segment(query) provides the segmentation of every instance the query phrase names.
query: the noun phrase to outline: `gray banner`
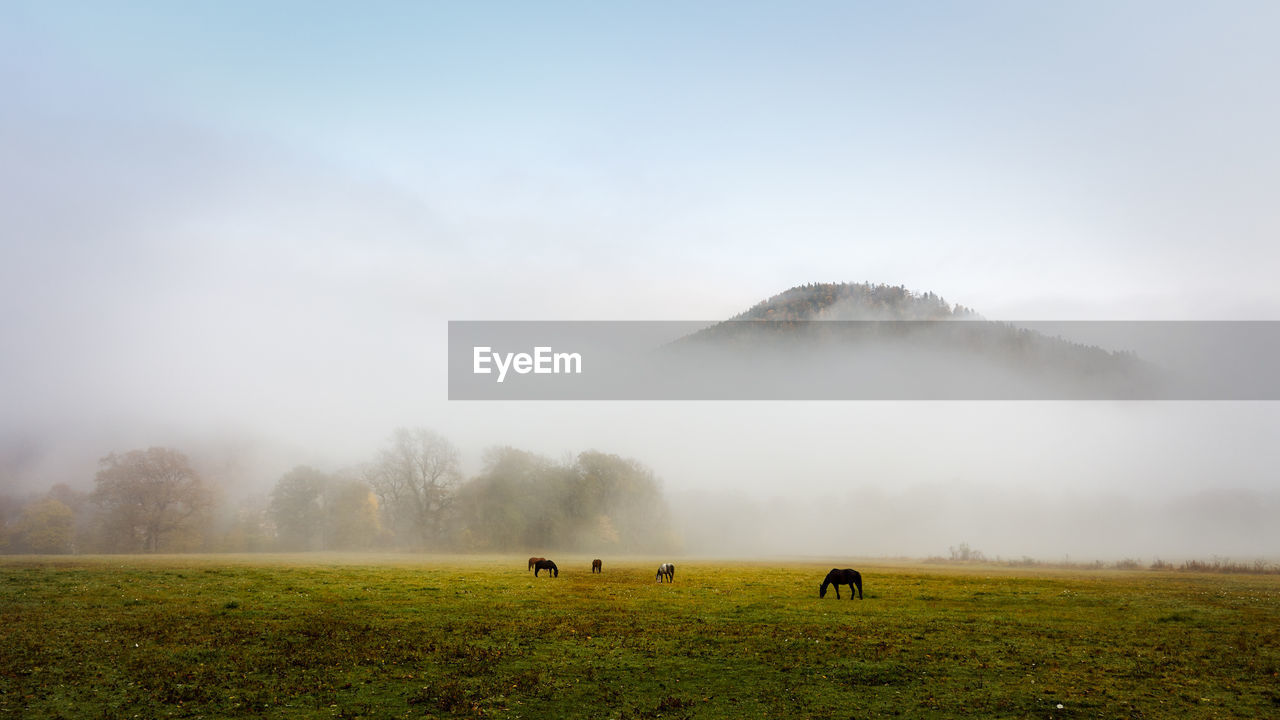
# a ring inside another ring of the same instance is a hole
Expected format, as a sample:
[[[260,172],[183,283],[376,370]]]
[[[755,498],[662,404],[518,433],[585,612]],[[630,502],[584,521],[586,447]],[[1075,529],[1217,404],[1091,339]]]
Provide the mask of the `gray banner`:
[[[453,400],[1280,400],[1280,323],[1267,321],[1215,322],[1001,322],[952,320],[948,321],[877,321],[579,322],[455,321],[449,323],[449,398]]]

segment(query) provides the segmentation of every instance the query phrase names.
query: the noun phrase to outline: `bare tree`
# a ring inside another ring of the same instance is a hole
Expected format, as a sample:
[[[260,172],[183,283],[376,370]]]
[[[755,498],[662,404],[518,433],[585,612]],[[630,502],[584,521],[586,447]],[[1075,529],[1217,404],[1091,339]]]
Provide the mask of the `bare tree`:
[[[154,447],[145,451],[135,450],[122,455],[112,454],[102,459],[95,481],[94,502],[104,510],[109,544],[116,549],[154,552],[169,548],[172,540],[185,535],[190,544],[195,544],[191,536],[199,533],[199,522],[212,506],[214,497],[191,466],[186,455],[172,449]]]
[[[410,537],[429,548],[440,539],[460,476],[458,451],[444,436],[429,430],[400,428],[393,433],[391,446],[383,450],[377,463],[366,470],[366,475],[388,517],[389,523],[397,534]]]

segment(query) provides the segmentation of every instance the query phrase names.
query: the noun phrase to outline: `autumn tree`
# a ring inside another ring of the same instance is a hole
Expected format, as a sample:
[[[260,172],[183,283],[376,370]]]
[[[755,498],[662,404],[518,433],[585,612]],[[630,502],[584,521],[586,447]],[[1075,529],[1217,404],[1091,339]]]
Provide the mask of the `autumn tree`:
[[[24,551],[41,554],[59,554],[73,552],[75,514],[72,509],[62,502],[51,496],[25,506],[15,529],[16,546]]]
[[[174,449],[154,447],[147,450],[135,450],[122,455],[112,453],[101,460],[92,500],[102,511],[104,538],[107,548],[111,550],[157,552],[163,550],[178,550],[198,546],[202,528],[213,503],[213,496],[184,454]]]
[[[460,487],[457,501],[458,541],[466,550],[501,551],[523,548],[538,549],[555,547],[554,530],[567,526],[559,518],[559,493],[550,489],[555,466],[550,460],[533,453],[509,447],[495,447],[485,451],[483,472]]]
[[[16,526],[23,509],[23,503],[14,495],[6,493],[0,495],[0,552],[7,553],[15,550],[14,544],[16,539]]]
[[[458,451],[445,437],[430,430],[400,428],[393,434],[390,446],[383,450],[377,462],[366,470],[371,486],[376,493],[386,522],[400,539],[427,547],[439,545],[460,476]]]
[[[676,544],[668,509],[659,481],[651,469],[636,460],[598,451],[585,451],[576,458],[573,489],[566,498],[582,529],[579,535],[580,541],[610,546],[625,550],[666,549]]]
[[[325,547],[329,549],[366,550],[373,546],[380,534],[379,507],[377,498],[370,486],[359,480],[337,477],[326,492],[324,536]]]
[[[369,485],[353,477],[334,476],[309,467],[299,466],[280,478],[271,494],[270,514],[274,522],[279,546],[287,550],[367,549],[376,541],[379,531],[377,499]]]
[[[665,501],[654,473],[638,461],[592,450],[558,463],[532,453],[504,446],[486,452],[484,471],[461,487],[458,493],[458,541],[466,549],[502,551],[513,550],[591,549],[628,552],[647,550],[668,549],[676,545]]]
[[[311,467],[298,466],[280,478],[271,493],[270,513],[274,521],[279,545],[283,550],[309,550],[322,549],[322,536],[325,513],[322,500],[331,481],[329,476]]]
[[[222,552],[251,552],[271,549],[276,541],[275,527],[271,511],[269,495],[262,493],[254,493],[242,497],[226,508],[226,514],[218,544],[218,550]]]

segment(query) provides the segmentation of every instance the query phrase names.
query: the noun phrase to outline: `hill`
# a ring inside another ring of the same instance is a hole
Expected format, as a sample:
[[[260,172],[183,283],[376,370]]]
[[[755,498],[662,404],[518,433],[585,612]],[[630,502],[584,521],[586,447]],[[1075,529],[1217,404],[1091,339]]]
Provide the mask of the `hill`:
[[[673,352],[712,370],[699,374],[699,380],[721,388],[709,395],[729,398],[732,386],[766,389],[749,395],[754,398],[853,399],[1089,399],[1154,397],[1158,375],[1154,366],[1128,352],[1114,351],[1042,332],[1035,323],[1012,324],[987,320],[972,309],[948,302],[932,292],[917,293],[900,286],[863,283],[824,283],[796,286],[760,302],[740,314],[671,343]]]

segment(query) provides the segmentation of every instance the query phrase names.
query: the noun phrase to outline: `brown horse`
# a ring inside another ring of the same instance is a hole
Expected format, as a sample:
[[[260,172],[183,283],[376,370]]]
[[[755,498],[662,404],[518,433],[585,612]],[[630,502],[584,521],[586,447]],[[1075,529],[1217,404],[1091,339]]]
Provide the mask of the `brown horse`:
[[[535,564],[539,561],[546,560],[542,557],[530,557],[528,561],[528,569],[533,571]]]
[[[597,573],[602,572],[602,561],[599,559],[595,559],[592,561],[591,568],[593,573]]]
[[[862,578],[858,571],[851,569],[839,569],[833,568],[829,572],[820,586],[820,598],[824,598],[829,585],[835,585],[837,600],[840,596],[839,591],[839,585],[846,585],[850,586],[851,600],[853,599],[854,589],[856,588],[858,599],[862,599]]]
[[[535,578],[541,570],[548,570],[553,577],[558,577],[558,568],[554,562],[546,559],[539,559],[534,564]]]

